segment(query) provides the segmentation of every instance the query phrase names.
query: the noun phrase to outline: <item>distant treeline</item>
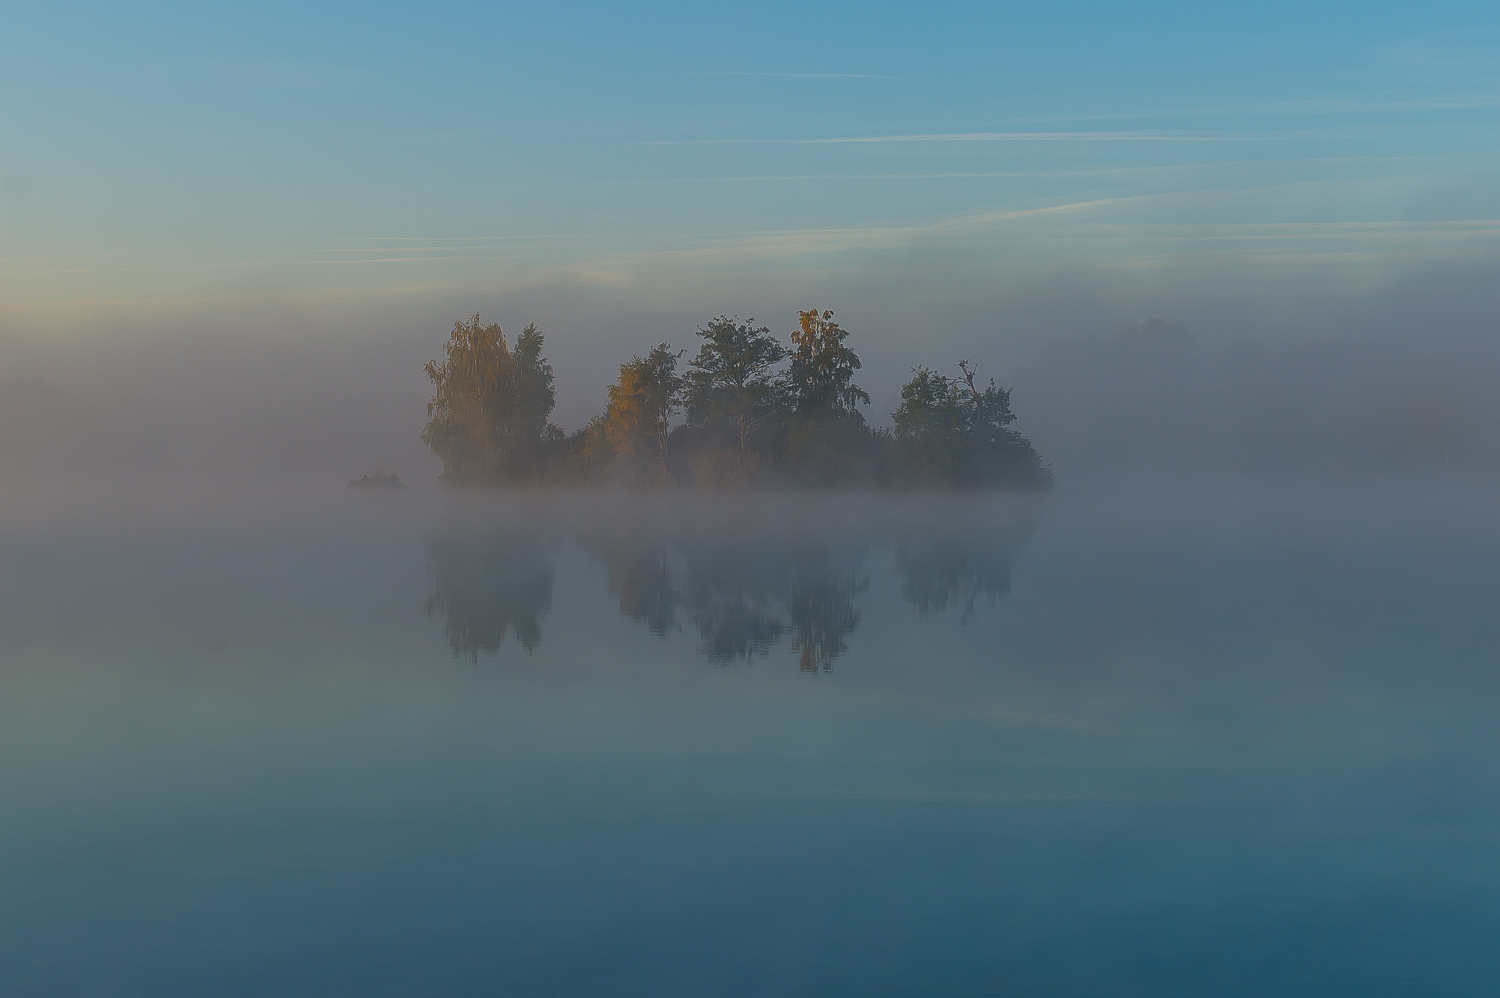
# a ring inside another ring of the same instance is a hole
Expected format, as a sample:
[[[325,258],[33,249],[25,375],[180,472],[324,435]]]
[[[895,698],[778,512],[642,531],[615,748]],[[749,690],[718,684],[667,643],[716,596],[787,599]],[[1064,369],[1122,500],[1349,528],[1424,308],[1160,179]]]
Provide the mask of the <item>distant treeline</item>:
[[[852,379],[862,364],[830,310],[799,311],[799,324],[785,346],[765,327],[722,315],[698,330],[699,352],[683,366],[683,352],[662,343],[622,364],[603,411],[577,432],[566,434],[549,420],[554,406],[553,370],[543,355],[544,336],[532,323],[509,344],[499,326],[474,319],[456,323],[441,361],[430,361],[424,370],[435,386],[422,439],[443,462],[443,482],[454,485],[539,485],[730,488],[780,485],[912,488],[1049,488],[1053,475],[1027,439],[1013,430],[1009,391],[979,380],[967,361],[951,376],[918,366],[893,414],[894,432],[868,426],[859,408],[871,399]]]

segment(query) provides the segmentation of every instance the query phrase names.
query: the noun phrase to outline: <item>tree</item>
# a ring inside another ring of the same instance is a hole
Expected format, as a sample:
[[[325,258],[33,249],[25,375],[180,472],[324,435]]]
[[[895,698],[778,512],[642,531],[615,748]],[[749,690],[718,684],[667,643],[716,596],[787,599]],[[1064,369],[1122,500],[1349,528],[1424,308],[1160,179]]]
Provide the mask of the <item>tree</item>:
[[[518,439],[528,444],[561,437],[561,430],[547,421],[555,405],[554,380],[553,370],[542,355],[544,336],[531,322],[516,339],[513,355],[516,366],[516,404],[514,424]]]
[[[859,415],[855,406],[860,403],[869,404],[870,398],[867,392],[852,383],[853,373],[862,366],[857,354],[843,343],[850,333],[833,321],[833,310],[799,310],[799,328],[791,333],[793,347],[788,381],[793,402],[799,414],[812,416],[828,413]]]
[[[563,446],[564,466],[561,470],[576,481],[597,483],[606,477],[613,458],[613,454],[608,437],[606,415],[599,414],[590,418],[585,426],[568,437]]]
[[[752,327],[753,319],[744,323],[721,315],[697,331],[703,342],[686,378],[684,401],[688,424],[712,430],[727,429],[732,432],[741,452],[748,452],[751,435],[758,424],[776,411],[777,391],[771,369],[787,355],[785,349],[774,339],[768,327]]]
[[[832,310],[799,311],[799,327],[790,334],[793,344],[785,386],[788,410],[787,457],[799,477],[825,485],[848,484],[866,478],[878,459],[881,446],[878,437],[870,432],[856,405],[869,403],[869,394],[852,382],[854,373],[861,365],[857,354],[844,343],[850,333],[833,320]]]
[[[667,442],[671,417],[679,410],[683,379],[675,373],[680,352],[673,353],[667,344],[662,343],[652,349],[645,358],[635,357],[621,366],[619,380],[608,389],[609,399],[605,417],[605,430],[607,439],[617,457],[640,463],[653,460],[659,463],[661,474],[666,475]]]
[[[896,442],[907,464],[925,476],[949,475],[966,459],[970,443],[971,413],[955,379],[934,373],[923,365],[914,370],[914,376],[900,391],[901,404],[893,414]]]
[[[1027,438],[1007,427],[1016,418],[1010,407],[1010,391],[997,387],[992,379],[982,390],[976,383],[976,373],[966,361],[960,361],[958,378],[937,374],[924,366],[916,368],[913,378],[900,390],[901,404],[893,414],[896,462],[918,481],[973,486],[1005,483],[1036,487],[1050,486],[1052,476]]]
[[[561,431],[547,421],[554,406],[553,370],[542,355],[544,337],[532,323],[516,338],[514,348],[509,348],[498,324],[482,325],[477,313],[468,323],[457,321],[446,345],[444,362],[429,361],[423,369],[435,387],[427,409],[430,418],[421,437],[444,463],[444,479],[451,482],[528,480],[539,471],[541,444],[561,436]]]
[[[975,384],[976,373],[971,370],[967,361],[960,361],[958,365],[963,385],[967,392],[968,399],[969,429],[975,441],[982,445],[997,445],[1012,444],[1026,439],[1005,428],[1017,418],[1010,408],[1010,389],[998,389],[992,377],[982,392]]]

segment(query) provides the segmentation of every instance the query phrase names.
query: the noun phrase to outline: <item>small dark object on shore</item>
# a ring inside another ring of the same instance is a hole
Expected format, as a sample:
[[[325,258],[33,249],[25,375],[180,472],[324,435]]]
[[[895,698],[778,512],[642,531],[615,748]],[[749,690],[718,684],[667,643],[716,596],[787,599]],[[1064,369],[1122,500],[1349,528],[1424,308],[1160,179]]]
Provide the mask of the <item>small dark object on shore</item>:
[[[406,488],[405,484],[401,482],[396,472],[388,472],[378,467],[374,474],[363,476],[348,483],[348,488],[364,488],[368,489],[387,488]]]

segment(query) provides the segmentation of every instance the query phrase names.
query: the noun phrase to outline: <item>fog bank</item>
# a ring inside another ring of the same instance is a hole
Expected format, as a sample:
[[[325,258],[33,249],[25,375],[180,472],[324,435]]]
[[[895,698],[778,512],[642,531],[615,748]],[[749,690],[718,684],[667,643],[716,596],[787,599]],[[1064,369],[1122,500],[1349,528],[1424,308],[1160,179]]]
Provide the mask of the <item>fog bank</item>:
[[[1472,269],[1459,273],[1412,275],[1381,287],[1256,297],[1065,274],[980,296],[972,289],[934,305],[848,276],[814,298],[706,289],[697,297],[656,302],[638,290],[546,284],[513,292],[413,296],[347,309],[252,300],[211,312],[148,314],[123,308],[113,321],[61,327],[12,322],[0,334],[0,477],[103,475],[227,478],[293,475],[344,481],[384,464],[412,483],[432,484],[440,468],[419,440],[429,388],[421,364],[437,355],[454,320],[478,312],[513,333],[532,320],[542,328],[557,378],[557,423],[572,431],[601,409],[620,362],[662,340],[693,351],[695,327],[721,312],[756,318],[784,337],[800,307],[832,306],[864,363],[857,380],[871,392],[870,423],[889,427],[901,384],[919,363],[944,372],[963,358],[1014,391],[1015,428],[1031,437],[1064,486],[1099,475],[1494,475],[1500,468],[1500,350],[1495,347],[1493,275]]]

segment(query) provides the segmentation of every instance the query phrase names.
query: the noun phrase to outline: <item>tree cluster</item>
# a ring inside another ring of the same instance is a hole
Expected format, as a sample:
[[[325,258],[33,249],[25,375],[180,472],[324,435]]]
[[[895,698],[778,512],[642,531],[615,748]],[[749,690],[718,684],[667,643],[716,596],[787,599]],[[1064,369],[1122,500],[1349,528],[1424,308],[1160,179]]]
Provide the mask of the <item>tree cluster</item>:
[[[902,390],[893,432],[869,427],[860,409],[871,397],[853,381],[862,364],[831,310],[798,311],[799,323],[784,346],[766,326],[722,315],[700,328],[697,355],[682,365],[684,353],[663,343],[621,365],[618,380],[608,388],[605,410],[569,436],[548,421],[554,405],[553,370],[542,355],[543,335],[531,324],[509,346],[498,325],[481,325],[479,316],[454,326],[443,362],[428,362],[425,371],[435,386],[423,439],[443,462],[446,484],[480,484],[735,488],[796,484],[826,487],[958,488],[1048,488],[1053,476],[1028,440],[1010,428],[1010,393],[990,382],[981,386],[967,361],[950,377],[920,366]]]

